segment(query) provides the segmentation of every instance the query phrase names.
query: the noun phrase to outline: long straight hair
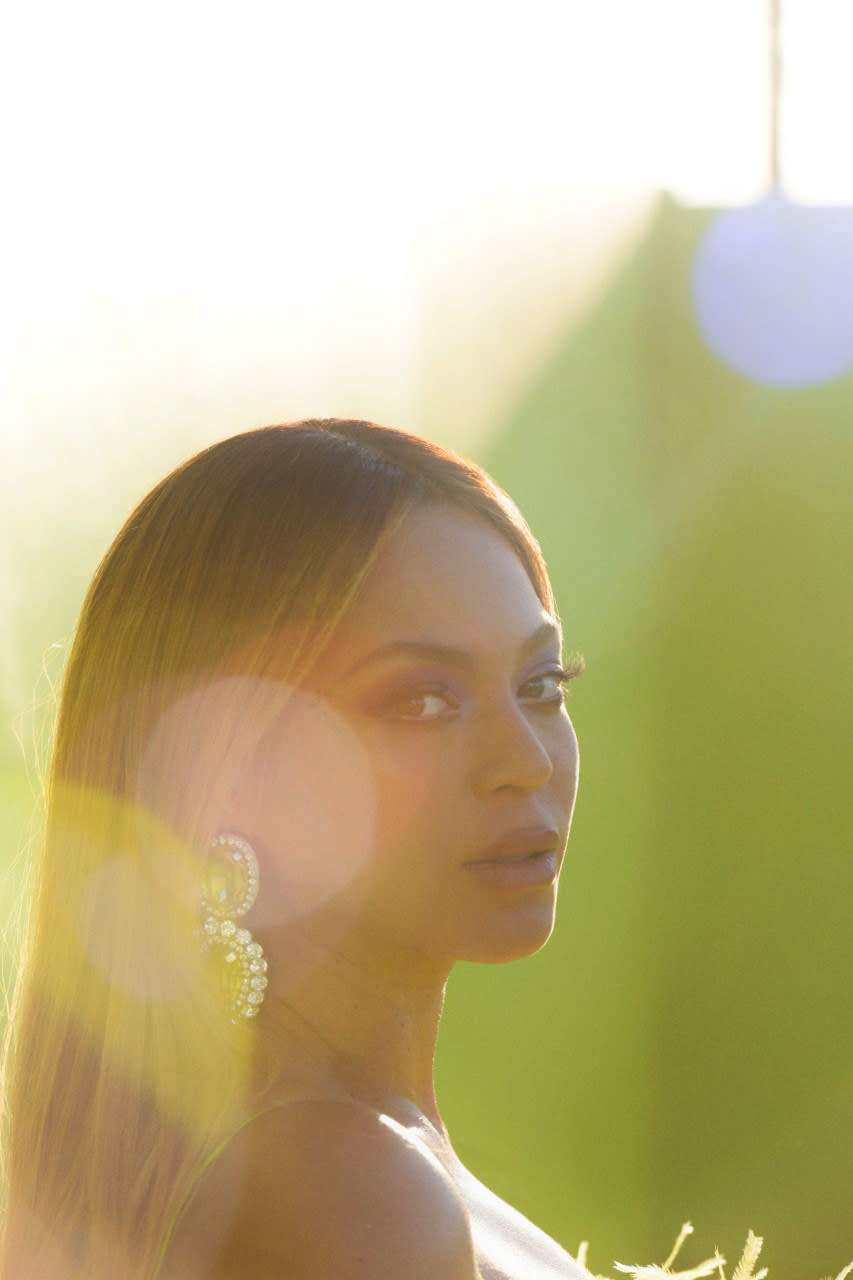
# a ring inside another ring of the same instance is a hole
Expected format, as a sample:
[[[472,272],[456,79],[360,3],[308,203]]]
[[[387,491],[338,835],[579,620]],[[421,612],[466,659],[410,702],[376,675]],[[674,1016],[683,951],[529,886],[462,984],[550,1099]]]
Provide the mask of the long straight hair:
[[[439,502],[482,517],[514,548],[547,611],[557,614],[539,546],[514,504],[477,465],[413,435],[361,421],[323,419],[260,428],[220,441],[187,460],[159,482],[130,515],[98,567],[85,599],[64,673],[46,788],[46,816],[34,873],[30,912],[3,1056],[4,1210],[0,1277],[117,1277],[150,1280],[160,1273],[171,1227],[207,1164],[252,1112],[253,1026],[233,1026],[196,936],[203,859],[217,828],[222,796],[281,708],[273,692],[297,685],[356,597],[379,551],[414,505]]]

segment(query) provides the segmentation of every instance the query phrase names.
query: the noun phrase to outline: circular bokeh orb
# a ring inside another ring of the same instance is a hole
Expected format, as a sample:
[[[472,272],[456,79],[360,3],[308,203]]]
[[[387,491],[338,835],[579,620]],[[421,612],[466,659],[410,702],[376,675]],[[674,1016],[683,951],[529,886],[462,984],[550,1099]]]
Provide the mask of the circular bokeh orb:
[[[794,204],[776,189],[749,207],[727,210],[715,218],[694,256],[691,284],[693,302],[698,323],[706,343],[722,360],[755,382],[778,387],[806,386],[835,379],[853,367],[853,206],[806,206]]]

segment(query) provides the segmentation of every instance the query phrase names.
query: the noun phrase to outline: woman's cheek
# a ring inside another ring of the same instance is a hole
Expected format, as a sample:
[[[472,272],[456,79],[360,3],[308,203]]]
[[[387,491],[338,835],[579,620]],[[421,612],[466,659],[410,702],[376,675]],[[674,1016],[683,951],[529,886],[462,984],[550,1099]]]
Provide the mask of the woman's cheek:
[[[463,772],[452,743],[432,727],[416,726],[412,729],[408,727],[382,742],[374,740],[368,749],[375,781],[377,853],[379,857],[403,846],[423,845],[434,849],[434,827],[453,813]]]
[[[349,720],[337,711],[328,701],[301,691],[293,692],[287,714],[264,771],[259,833],[275,861],[275,874],[279,891],[274,895],[259,897],[257,923],[266,926],[309,913],[340,893],[365,869],[375,855],[381,785],[369,749]]]

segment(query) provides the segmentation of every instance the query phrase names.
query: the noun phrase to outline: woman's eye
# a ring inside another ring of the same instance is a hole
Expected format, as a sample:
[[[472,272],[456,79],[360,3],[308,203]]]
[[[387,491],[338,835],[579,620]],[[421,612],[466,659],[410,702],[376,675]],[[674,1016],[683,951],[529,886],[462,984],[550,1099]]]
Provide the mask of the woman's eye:
[[[566,672],[561,670],[544,673],[526,682],[523,688],[525,695],[530,697],[534,701],[544,703],[548,705],[562,705],[565,699],[563,684],[568,677]]]
[[[396,718],[414,721],[426,721],[438,719],[454,709],[455,705],[448,695],[440,692],[427,690],[398,701],[394,703],[391,709],[391,714]]]

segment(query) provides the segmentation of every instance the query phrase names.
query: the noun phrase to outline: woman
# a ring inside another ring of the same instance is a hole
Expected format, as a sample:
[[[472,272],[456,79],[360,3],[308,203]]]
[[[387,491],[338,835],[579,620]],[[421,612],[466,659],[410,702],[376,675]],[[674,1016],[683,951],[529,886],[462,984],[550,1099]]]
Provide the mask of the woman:
[[[194,1280],[244,1277],[535,1280],[588,1274],[565,1251],[474,1179],[455,1155],[434,1095],[433,1056],[447,977],[457,959],[497,964],[537,952],[552,932],[560,868],[577,790],[578,748],[561,689],[583,664],[562,665],[559,620],[539,547],[512,501],[476,466],[419,438],[369,423],[329,419],[256,429],[218,443],[182,464],[139,503],[100,565],[83,606],[63,685],[48,788],[44,839],[6,1060],[7,1148],[2,1278],[98,1276]]]

